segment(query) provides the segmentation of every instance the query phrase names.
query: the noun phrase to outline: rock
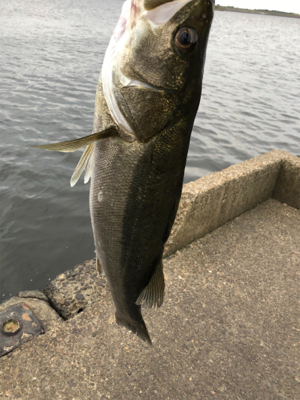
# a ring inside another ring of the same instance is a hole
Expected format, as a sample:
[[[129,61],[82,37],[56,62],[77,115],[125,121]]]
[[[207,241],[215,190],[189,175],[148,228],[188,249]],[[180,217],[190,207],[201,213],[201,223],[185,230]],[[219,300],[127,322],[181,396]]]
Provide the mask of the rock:
[[[96,263],[95,259],[86,261],[82,264],[77,265],[74,269],[59,275],[49,284],[47,286],[44,291],[52,306],[63,319],[70,319],[85,309],[89,305],[100,299],[100,294],[105,292],[108,287],[105,277],[100,277],[96,271]]]
[[[50,305],[46,296],[41,292],[37,290],[27,291],[19,292],[18,297],[13,297],[5,302],[0,304],[0,311],[3,311],[7,308],[14,305],[21,304],[24,302],[29,306],[30,310],[40,322],[45,332],[51,329],[55,326],[63,321],[61,317],[57,313]]]
[[[24,298],[34,298],[46,301],[47,303],[48,301],[48,299],[46,295],[38,290],[30,290],[26,291],[22,291],[17,294],[17,297]]]

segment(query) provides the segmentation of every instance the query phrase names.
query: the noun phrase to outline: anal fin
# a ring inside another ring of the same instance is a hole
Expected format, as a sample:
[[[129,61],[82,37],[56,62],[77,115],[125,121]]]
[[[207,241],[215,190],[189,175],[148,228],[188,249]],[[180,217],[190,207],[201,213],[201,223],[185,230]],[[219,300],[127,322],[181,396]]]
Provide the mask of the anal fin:
[[[145,305],[149,307],[159,307],[162,305],[164,298],[164,293],[165,285],[163,271],[163,264],[161,259],[157,265],[155,270],[148,285],[143,289],[136,301],[136,305]]]

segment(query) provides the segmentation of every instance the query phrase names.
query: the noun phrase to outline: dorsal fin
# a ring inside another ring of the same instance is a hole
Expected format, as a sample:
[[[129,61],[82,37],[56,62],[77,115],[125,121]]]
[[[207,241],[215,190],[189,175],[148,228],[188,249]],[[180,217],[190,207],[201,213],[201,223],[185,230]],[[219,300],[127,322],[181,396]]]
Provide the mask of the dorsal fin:
[[[91,134],[82,138],[77,139],[68,141],[61,142],[43,145],[35,146],[32,147],[48,150],[50,151],[69,152],[73,152],[85,146],[91,145],[93,143],[101,139],[109,137],[118,135],[118,131],[115,126],[110,126],[110,127],[100,132]]]
[[[164,298],[164,291],[165,287],[163,271],[163,264],[161,259],[157,265],[155,270],[152,276],[150,281],[140,294],[136,302],[137,305],[145,305],[149,307],[159,307],[162,305]]]

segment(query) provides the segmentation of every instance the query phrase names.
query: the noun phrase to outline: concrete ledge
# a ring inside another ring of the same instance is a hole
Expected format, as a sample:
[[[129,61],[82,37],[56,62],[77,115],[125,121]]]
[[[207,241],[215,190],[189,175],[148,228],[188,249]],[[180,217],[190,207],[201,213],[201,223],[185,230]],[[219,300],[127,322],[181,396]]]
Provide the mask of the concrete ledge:
[[[164,256],[168,256],[253,208],[269,199],[273,198],[294,208],[300,209],[300,158],[283,151],[276,150],[228,168],[220,172],[213,173],[194,182],[184,185],[181,199],[175,222],[169,239],[166,244]],[[1,304],[0,310],[10,305],[20,303],[26,297],[26,302],[41,322],[45,331],[52,328],[58,322],[62,321],[59,315],[64,319],[71,319],[96,302],[100,297],[105,296],[108,287],[105,279],[99,277],[96,273],[95,260],[90,260],[60,275],[49,284],[44,291],[47,297],[43,298],[43,294],[38,292],[22,292],[19,297],[11,299],[8,303]],[[59,316],[51,309],[50,305],[56,310]]]
[[[283,160],[273,197],[274,198],[295,208],[300,210],[300,157],[292,156],[288,154]]]
[[[216,172],[188,184],[184,185],[181,199],[175,222],[169,239],[165,247],[165,257],[184,247],[190,243],[219,227],[270,198],[274,197],[280,201],[298,209],[300,208],[300,159],[284,151],[275,150],[239,164],[234,165],[220,172]]]
[[[283,151],[274,151],[230,167],[220,172],[216,172],[188,184],[184,185],[180,204],[175,223],[165,249],[165,256],[169,255],[211,232],[240,215],[273,197],[295,208],[300,208],[300,158]],[[92,304],[108,289],[106,280],[96,274],[95,260],[90,260],[58,276],[48,285],[44,291],[54,309],[65,319],[72,318]]]
[[[86,261],[82,264],[77,265],[73,270],[66,271],[62,274],[59,275],[47,285],[44,291],[52,306],[64,320],[72,318],[81,312],[98,300],[100,296],[108,290],[108,285],[104,277],[100,277],[96,270],[96,259]]]

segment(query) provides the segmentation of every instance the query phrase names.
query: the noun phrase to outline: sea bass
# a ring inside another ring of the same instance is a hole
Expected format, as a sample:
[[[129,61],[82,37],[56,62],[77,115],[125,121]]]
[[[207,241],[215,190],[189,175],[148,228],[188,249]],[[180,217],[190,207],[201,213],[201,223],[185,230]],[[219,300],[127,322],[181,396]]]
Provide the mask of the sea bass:
[[[116,310],[116,321],[138,335],[143,340],[152,343],[140,310],[141,306],[158,307],[163,303],[165,288],[162,257],[165,243],[169,236],[176,214],[182,190],[184,171],[193,123],[200,101],[207,43],[214,12],[214,0],[125,0],[121,15],[106,52],[96,96],[93,133],[87,137],[60,143],[38,146],[48,150],[68,152],[87,146],[71,179],[72,187],[85,169],[85,183],[91,176],[90,199],[90,211],[96,251],[98,272],[102,268],[108,280]]]

